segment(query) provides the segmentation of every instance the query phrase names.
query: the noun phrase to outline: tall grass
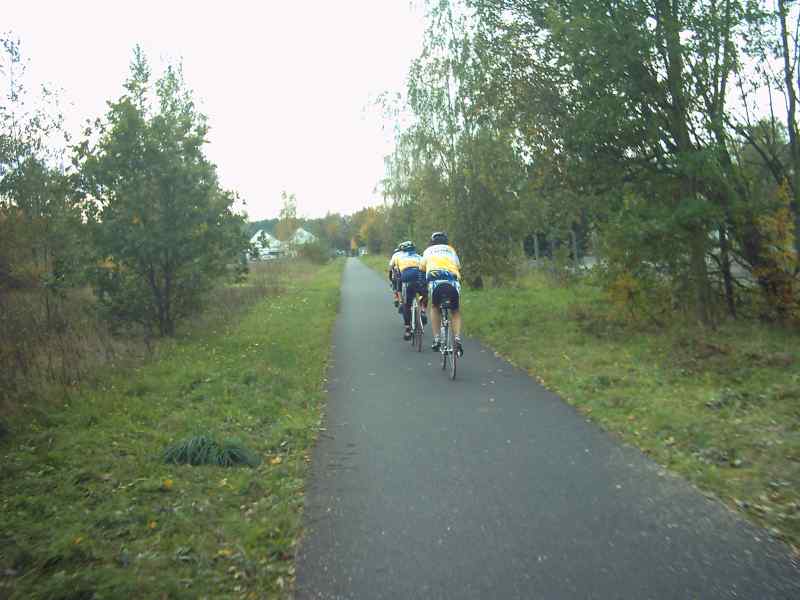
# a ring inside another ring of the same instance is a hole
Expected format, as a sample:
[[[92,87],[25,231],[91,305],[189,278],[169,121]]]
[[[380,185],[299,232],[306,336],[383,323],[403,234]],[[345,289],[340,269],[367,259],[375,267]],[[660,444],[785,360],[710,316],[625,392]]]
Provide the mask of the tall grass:
[[[9,292],[0,296],[0,399],[0,417],[14,415],[22,404],[27,404],[45,396],[60,397],[63,390],[93,377],[100,367],[132,359],[140,360],[149,353],[149,340],[140,332],[130,332],[125,335],[112,335],[109,325],[96,316],[94,297],[89,289],[74,289],[57,296],[44,289],[29,289]]]
[[[26,419],[25,413],[40,414],[54,404],[62,402],[77,385],[94,382],[109,370],[142,363],[157,352],[159,344],[146,330],[135,325],[121,328],[100,318],[94,295],[89,288],[72,289],[57,295],[41,287],[0,294],[0,420]],[[264,297],[281,293],[285,287],[284,280],[288,271],[299,266],[289,261],[251,262],[249,275],[241,283],[221,283],[208,294],[203,311],[180,325],[178,335],[183,336],[208,329],[239,313],[243,313]]]

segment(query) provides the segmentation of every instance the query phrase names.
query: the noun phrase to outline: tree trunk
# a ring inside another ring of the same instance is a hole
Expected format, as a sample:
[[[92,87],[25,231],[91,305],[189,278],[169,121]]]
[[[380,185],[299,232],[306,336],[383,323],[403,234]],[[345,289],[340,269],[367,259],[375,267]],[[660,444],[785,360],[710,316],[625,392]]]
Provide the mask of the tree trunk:
[[[668,114],[670,130],[675,142],[675,156],[678,160],[679,203],[693,203],[702,201],[697,193],[696,179],[691,162],[691,158],[695,151],[690,134],[687,103],[685,87],[687,84],[684,72],[684,50],[680,37],[681,26],[680,19],[680,0],[656,0],[656,18],[663,31],[668,86],[671,98]],[[706,259],[707,230],[700,219],[688,225],[690,267],[689,274],[694,293],[695,313],[698,320],[702,325],[713,325],[711,306],[711,298]]]
[[[723,280],[726,303],[729,313],[733,318],[737,317],[733,287],[733,278],[731,272],[731,263],[728,240],[727,229],[725,225],[719,226],[720,252],[720,261]]]
[[[148,279],[155,303],[156,307],[159,331],[159,335],[163,337],[163,336],[167,335],[167,331],[162,290],[160,289],[155,266],[150,266],[147,271]]]
[[[694,288],[695,312],[698,322],[704,326],[714,326],[714,322],[712,310],[711,293],[708,277],[708,271],[706,261],[706,233],[703,227],[696,227],[690,234],[690,271],[692,284]]]
[[[570,228],[570,236],[572,245],[574,265],[575,265],[576,269],[580,269],[580,260],[577,240],[577,236],[574,229]]]
[[[796,256],[800,257],[800,141],[798,135],[796,118],[797,104],[797,91],[794,80],[797,56],[792,56],[789,46],[790,35],[788,31],[787,22],[788,9],[786,0],[778,0],[778,8],[781,31],[782,54],[787,103],[787,129],[789,140],[791,163],[791,198],[790,207],[793,217],[795,229],[795,238],[794,243]]]
[[[164,294],[163,292],[164,309],[165,327],[166,335],[170,336],[174,335],[175,330],[174,313],[172,302],[172,297],[173,293],[172,286],[173,275],[172,268],[167,264],[164,269]]]

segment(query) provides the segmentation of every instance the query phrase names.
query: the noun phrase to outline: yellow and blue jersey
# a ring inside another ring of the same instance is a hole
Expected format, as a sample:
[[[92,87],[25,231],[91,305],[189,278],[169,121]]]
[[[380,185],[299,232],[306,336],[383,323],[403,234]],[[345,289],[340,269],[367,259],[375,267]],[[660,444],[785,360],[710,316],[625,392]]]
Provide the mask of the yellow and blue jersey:
[[[402,274],[406,269],[415,268],[419,269],[422,258],[420,255],[415,252],[398,252],[392,256],[390,263],[390,268],[393,266],[397,268]]]
[[[423,253],[420,268],[426,273],[429,280],[434,279],[460,279],[460,261],[454,249],[450,245],[444,244],[436,244],[428,247]]]
[[[421,256],[415,252],[409,252],[403,251],[393,255],[390,267],[396,267],[400,273],[402,281],[407,282],[415,280],[420,276],[420,264],[422,260]]]

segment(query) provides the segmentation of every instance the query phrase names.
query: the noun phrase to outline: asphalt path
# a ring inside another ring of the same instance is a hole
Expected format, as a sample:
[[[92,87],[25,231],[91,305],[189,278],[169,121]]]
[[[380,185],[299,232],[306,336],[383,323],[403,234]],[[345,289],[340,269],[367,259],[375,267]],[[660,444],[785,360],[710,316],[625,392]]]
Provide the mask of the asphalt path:
[[[298,553],[296,594],[298,598],[551,599],[800,599],[800,574],[787,547],[663,469],[636,450],[615,440],[528,376],[471,339],[465,339],[465,354],[455,381],[451,382],[428,347],[419,355],[403,340],[400,316],[393,312],[387,283],[356,259],[348,259],[343,278],[341,313],[336,323],[325,428],[314,452],[305,513],[306,534]]]

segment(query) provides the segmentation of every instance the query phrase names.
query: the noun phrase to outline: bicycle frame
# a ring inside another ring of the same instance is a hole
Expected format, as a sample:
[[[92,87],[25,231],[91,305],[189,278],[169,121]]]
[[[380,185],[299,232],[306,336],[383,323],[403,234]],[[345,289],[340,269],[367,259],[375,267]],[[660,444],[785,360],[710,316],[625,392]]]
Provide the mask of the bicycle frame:
[[[457,364],[457,354],[454,350],[454,336],[451,328],[450,315],[450,307],[449,302],[443,302],[440,307],[441,315],[440,344],[440,351],[442,362],[442,370],[446,370],[449,363],[450,369],[450,378],[455,379]]]

